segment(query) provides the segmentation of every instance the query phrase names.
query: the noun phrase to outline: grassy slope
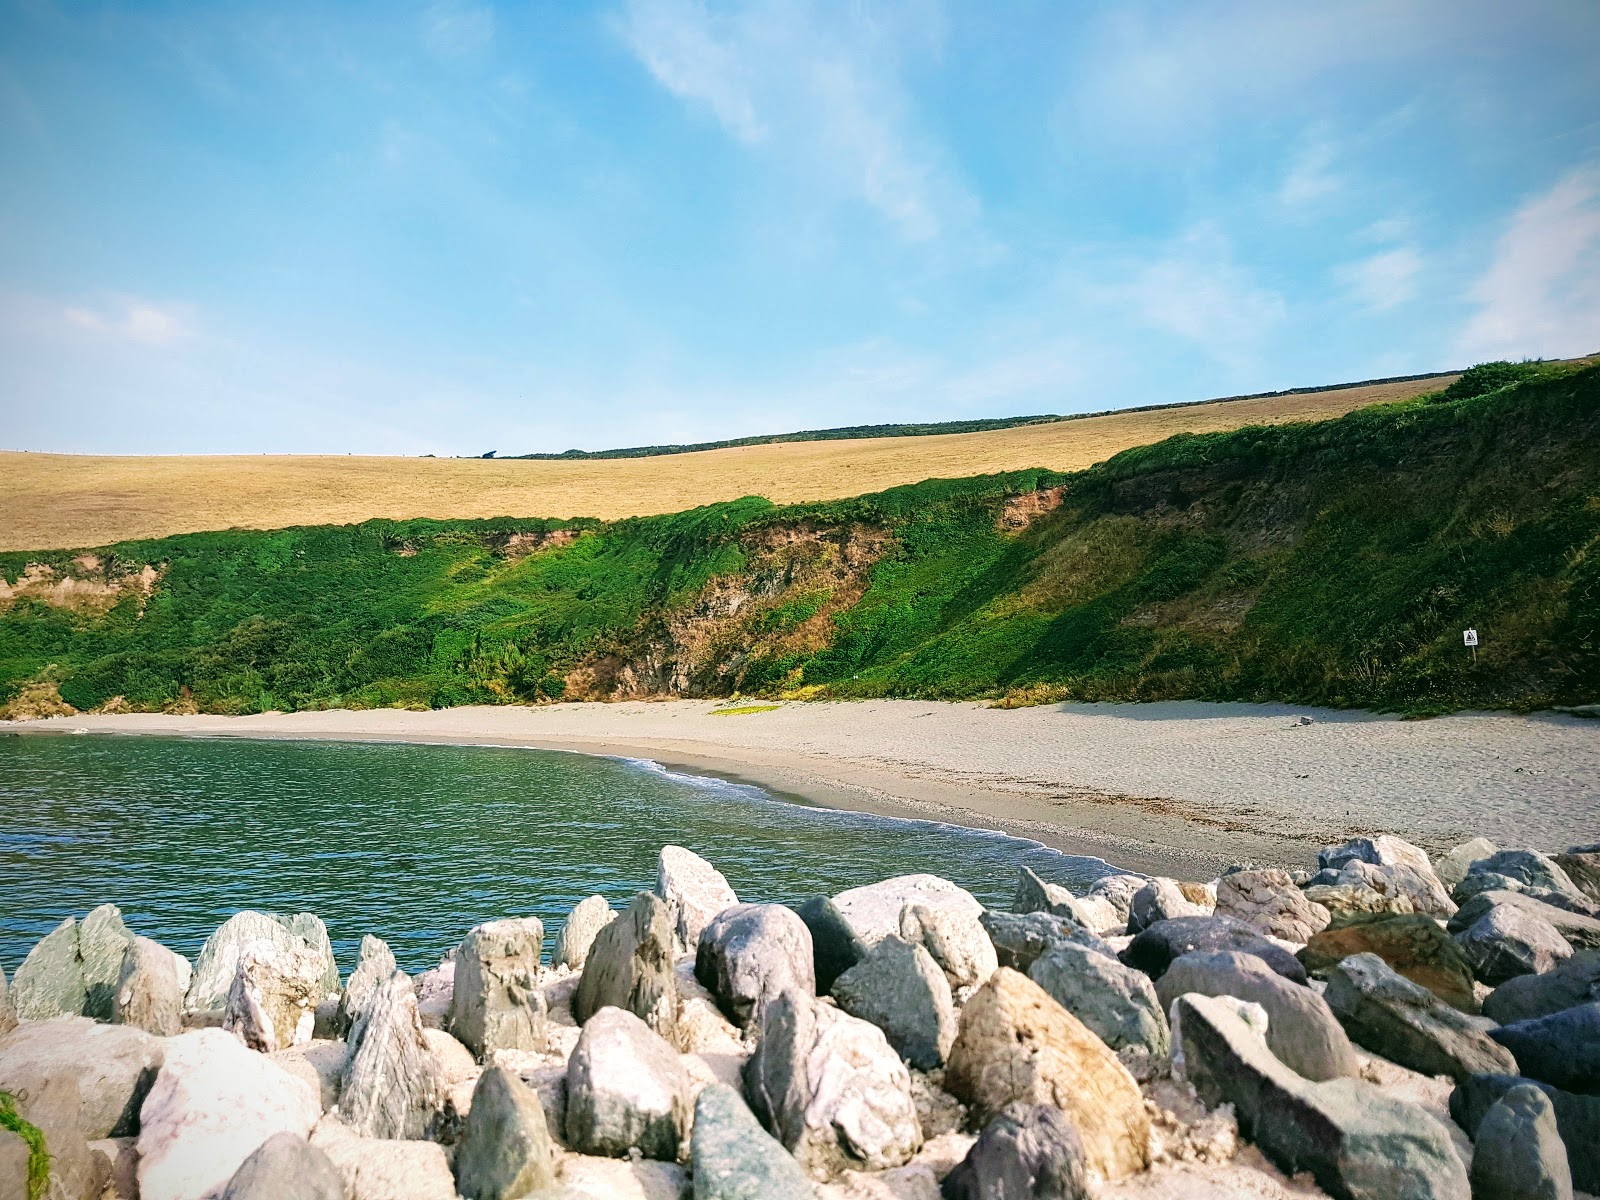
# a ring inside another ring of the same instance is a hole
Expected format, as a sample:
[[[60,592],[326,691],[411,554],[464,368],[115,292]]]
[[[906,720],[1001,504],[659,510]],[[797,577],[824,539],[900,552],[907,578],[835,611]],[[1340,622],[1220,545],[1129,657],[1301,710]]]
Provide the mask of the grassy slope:
[[[778,507],[758,498],[626,521],[373,521],[357,526],[198,534],[120,545],[104,555],[112,569],[164,563],[166,572],[142,611],[132,595],[101,617],[22,599],[0,617],[0,697],[47,677],[80,709],[120,696],[136,708],[189,702],[219,712],[337,704],[449,704],[619,692],[627,679],[674,680],[655,691],[829,695],[1271,699],[1420,711],[1593,702],[1600,690],[1600,367],[1471,399],[1368,408],[1328,422],[1176,437],[1071,476],[1039,471],[912,485],[857,499]],[[1060,486],[1062,506],[1015,533],[996,526],[1007,497]],[[503,549],[507,533],[580,532],[570,543],[517,558]],[[66,552],[0,555],[0,574],[14,581],[28,561],[74,572]],[[845,563],[849,546],[877,548],[855,577]],[[1484,636],[1476,667],[1460,642],[1467,625]]]

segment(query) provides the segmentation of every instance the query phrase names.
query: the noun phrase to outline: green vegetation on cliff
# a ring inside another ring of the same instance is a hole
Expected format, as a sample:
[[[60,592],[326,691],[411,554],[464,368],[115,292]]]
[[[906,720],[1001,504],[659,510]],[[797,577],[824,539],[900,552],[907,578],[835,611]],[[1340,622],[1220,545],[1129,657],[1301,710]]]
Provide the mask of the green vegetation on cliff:
[[[917,484],[851,500],[781,508],[755,497],[672,515],[623,521],[373,521],[357,526],[186,535],[82,553],[0,554],[0,699],[59,695],[78,709],[107,705],[234,712],[341,705],[428,705],[661,695],[1002,697],[1007,700],[1188,698],[1291,701],[1421,712],[1471,707],[1529,708],[1600,701],[1600,367],[1543,373],[1472,395],[1437,395],[1327,421],[1173,438],[1070,476],[1041,471]],[[1469,626],[1483,639],[1476,662],[1461,640]]]

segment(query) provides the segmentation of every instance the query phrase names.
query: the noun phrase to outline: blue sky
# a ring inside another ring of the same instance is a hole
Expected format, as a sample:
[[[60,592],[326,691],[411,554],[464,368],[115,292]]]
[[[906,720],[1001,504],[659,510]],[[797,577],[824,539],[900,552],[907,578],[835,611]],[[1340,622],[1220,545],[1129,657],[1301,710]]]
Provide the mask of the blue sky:
[[[625,0],[604,4],[90,3],[0,0],[0,447],[91,452],[513,453],[714,438],[838,424],[1092,410],[1448,368],[1485,359],[1600,351],[1600,12],[1595,0],[1413,0],[1001,3]]]

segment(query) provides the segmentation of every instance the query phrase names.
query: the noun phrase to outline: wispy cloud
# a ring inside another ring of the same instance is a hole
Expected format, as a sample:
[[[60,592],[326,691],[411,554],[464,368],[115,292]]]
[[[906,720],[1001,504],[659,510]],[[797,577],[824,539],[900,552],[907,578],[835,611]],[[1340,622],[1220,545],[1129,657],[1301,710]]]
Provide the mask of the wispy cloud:
[[[1294,157],[1279,190],[1279,201],[1288,208],[1301,208],[1339,191],[1343,181],[1332,171],[1337,149],[1329,138],[1319,137],[1305,145]]]
[[[194,335],[186,310],[177,306],[165,306],[141,299],[128,297],[115,299],[100,307],[70,306],[63,309],[60,315],[69,326],[108,338],[158,348],[167,348],[187,340]]]
[[[462,58],[478,54],[488,49],[493,42],[495,33],[495,18],[493,9],[489,5],[461,0],[441,0],[428,6],[423,15],[422,40],[429,51],[442,58]]]
[[[1394,308],[1414,298],[1417,290],[1417,279],[1423,267],[1422,257],[1414,247],[1407,245],[1380,252],[1358,261],[1335,268],[1334,277],[1358,304],[1370,311],[1381,312]]]
[[[768,131],[758,117],[752,94],[755,84],[745,40],[729,21],[717,19],[697,0],[642,0],[629,4],[619,26],[630,49],[662,86],[684,100],[703,105],[731,135],[750,145],[766,139]]]

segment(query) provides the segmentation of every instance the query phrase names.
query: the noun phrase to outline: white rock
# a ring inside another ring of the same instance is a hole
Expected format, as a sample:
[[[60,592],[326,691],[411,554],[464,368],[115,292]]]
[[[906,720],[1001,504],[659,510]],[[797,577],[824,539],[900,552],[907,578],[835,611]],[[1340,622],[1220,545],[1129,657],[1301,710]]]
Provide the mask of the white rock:
[[[684,1169],[676,1164],[643,1159],[631,1160],[568,1154],[563,1157],[560,1187],[557,1196],[562,1200],[683,1200],[691,1194],[690,1182]]]
[[[575,906],[568,916],[558,937],[552,956],[552,966],[559,967],[582,968],[592,943],[600,931],[618,916],[603,895],[591,895]]]
[[[448,1025],[453,1000],[455,969],[455,960],[453,954],[437,966],[414,977],[413,982],[418,1002],[419,1014],[426,1028],[443,1029]]]
[[[724,876],[702,858],[681,847],[669,845],[661,849],[658,860],[658,872],[655,893],[671,907],[675,939],[679,953],[695,953],[702,930],[720,911],[739,903],[738,897]]]
[[[909,943],[923,946],[940,967],[953,989],[970,988],[983,984],[999,966],[994,945],[978,919],[953,908],[935,908],[919,902],[905,904],[900,919],[899,935]]]
[[[588,1020],[567,1066],[566,1142],[583,1153],[624,1157],[633,1149],[647,1157],[670,1161],[676,1159],[692,1118],[688,1074],[673,1048],[633,1013],[614,1007],[603,1007]]]
[[[250,1048],[267,1053],[308,1043],[313,1037],[316,1007],[322,996],[324,963],[320,955],[299,941],[286,943],[262,940],[241,948],[223,1016],[223,1028],[238,1034]]]
[[[328,1155],[343,1181],[346,1200],[456,1200],[455,1184],[444,1149],[434,1142],[367,1138],[359,1136],[334,1117],[324,1118],[318,1125],[310,1143]]]
[[[397,971],[369,995],[360,1018],[351,1032],[351,1050],[340,1092],[341,1119],[357,1135],[381,1139],[413,1139],[427,1136],[444,1098],[435,1053],[425,1038],[411,982],[403,972]]]
[[[869,949],[886,936],[900,934],[900,914],[908,903],[920,904],[928,908],[975,919],[981,915],[983,907],[972,895],[949,881],[930,874],[917,874],[898,877],[845,891],[833,897],[834,903],[850,927]]]

